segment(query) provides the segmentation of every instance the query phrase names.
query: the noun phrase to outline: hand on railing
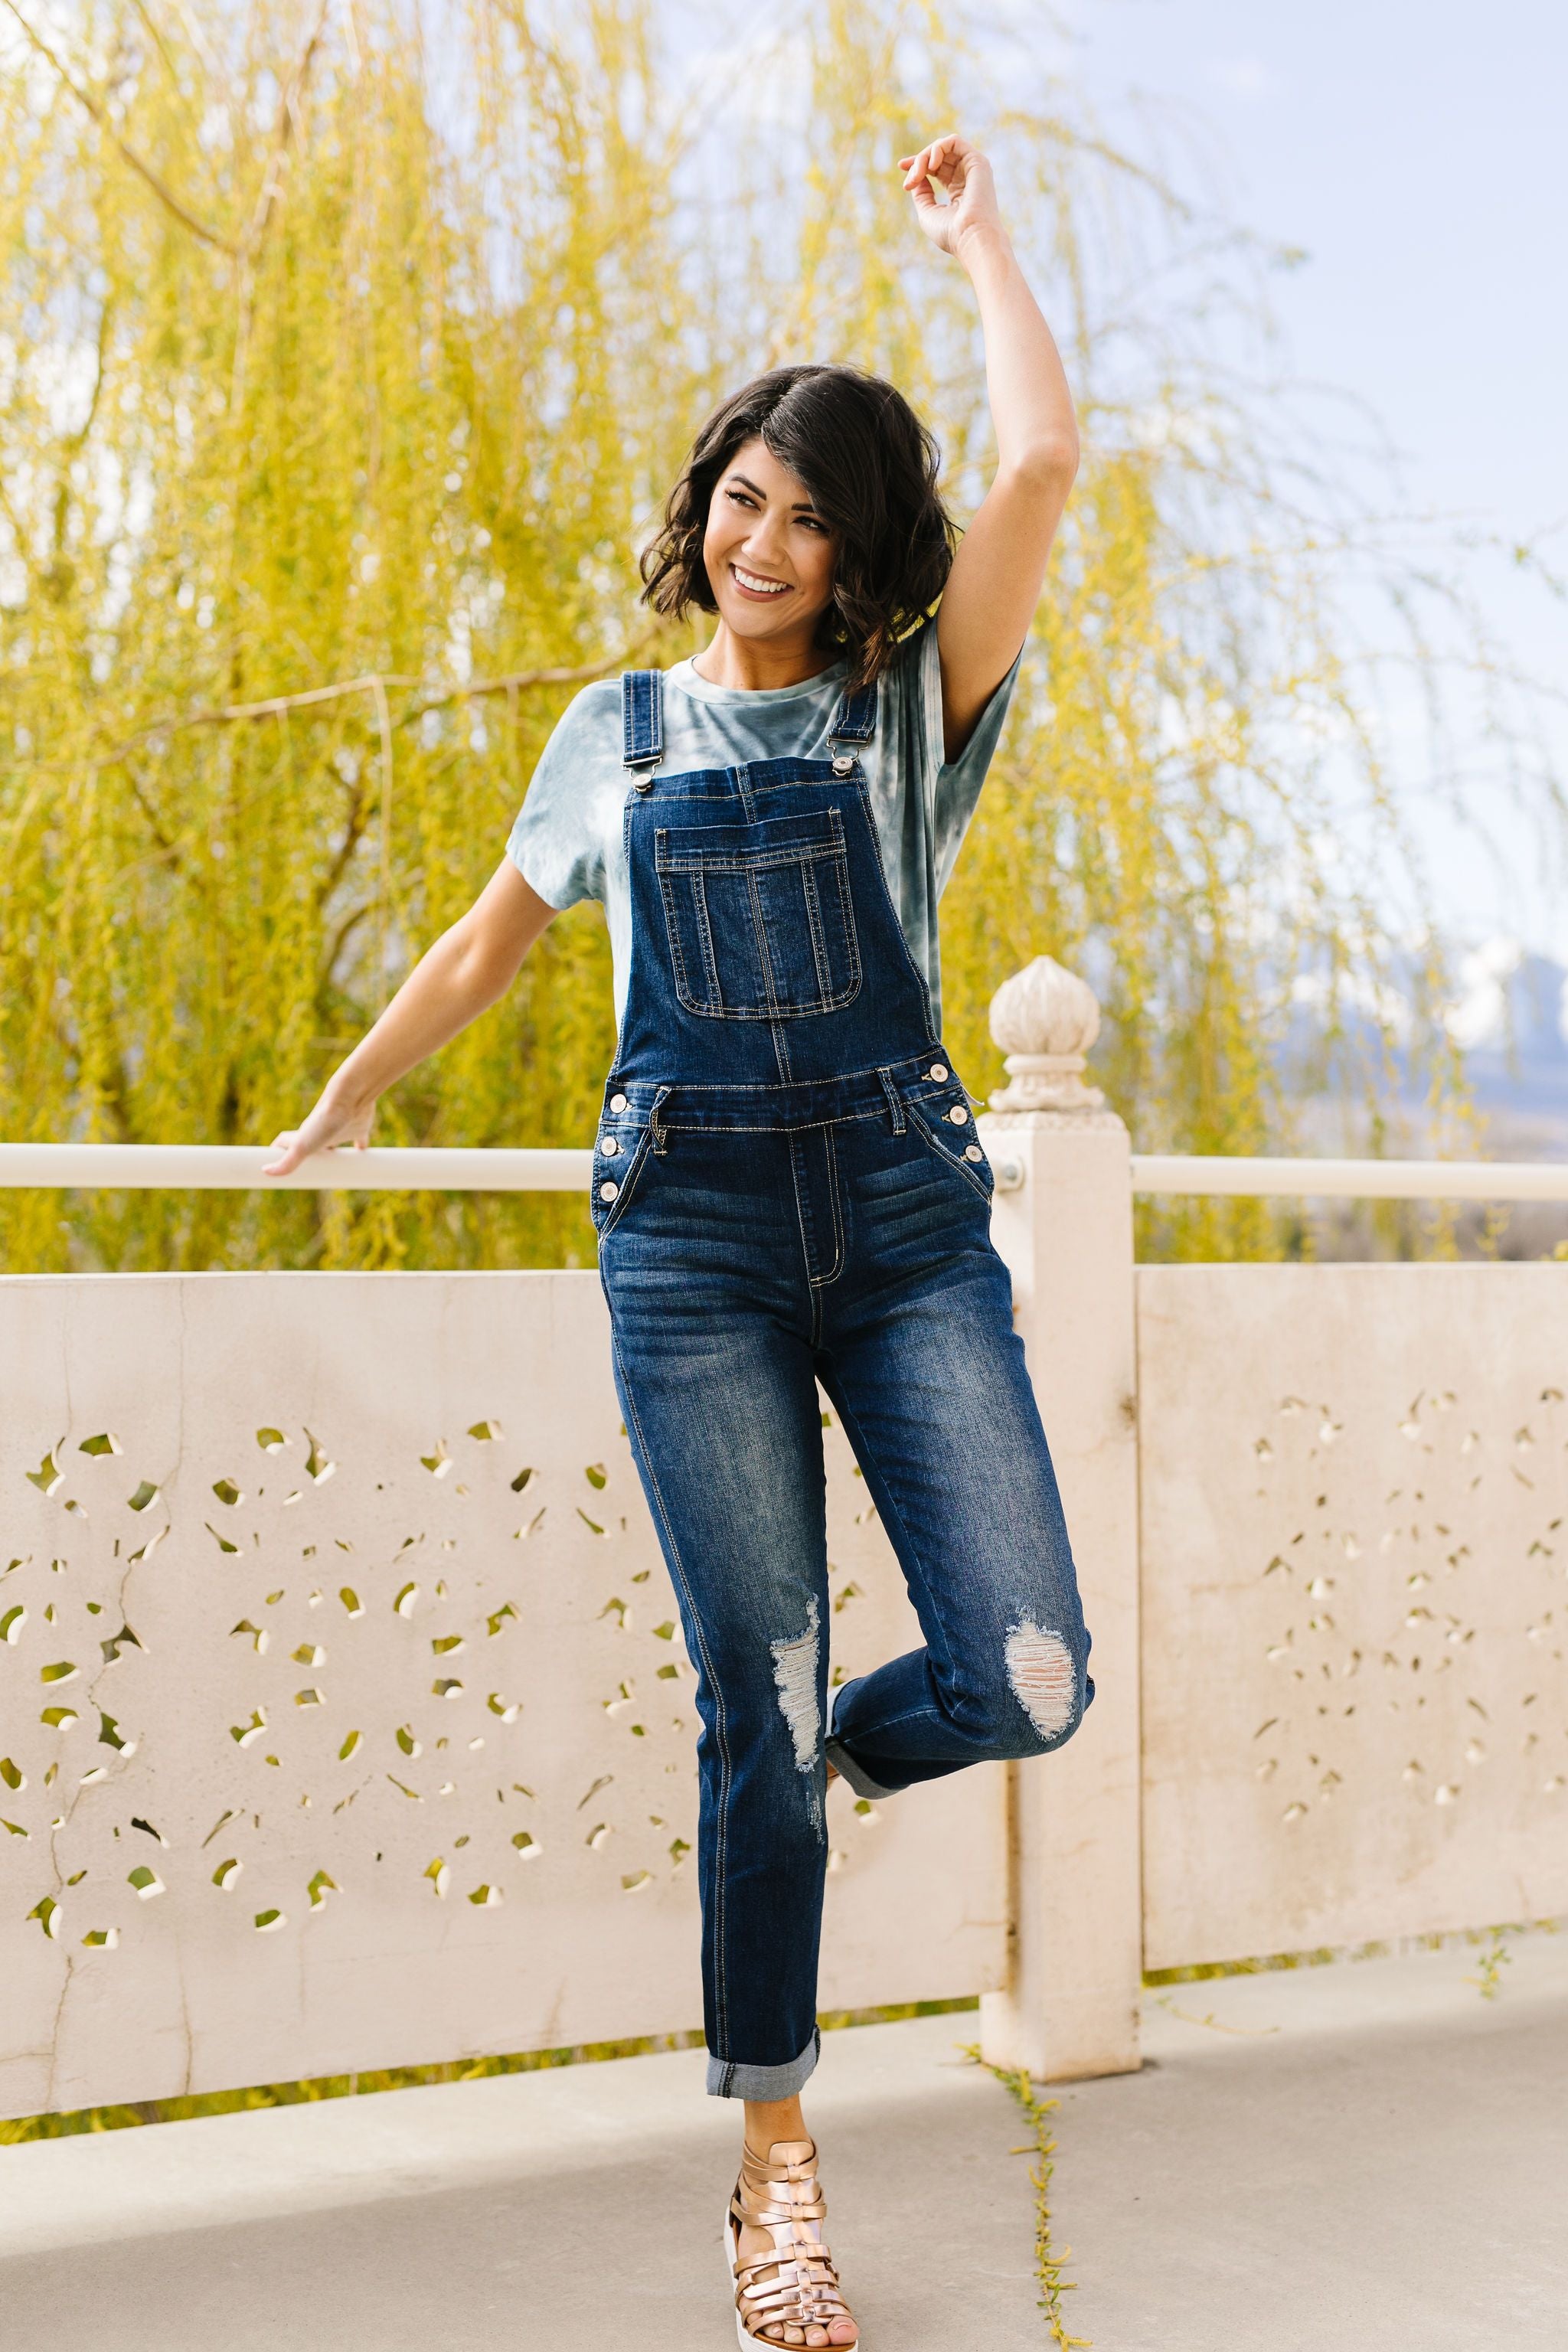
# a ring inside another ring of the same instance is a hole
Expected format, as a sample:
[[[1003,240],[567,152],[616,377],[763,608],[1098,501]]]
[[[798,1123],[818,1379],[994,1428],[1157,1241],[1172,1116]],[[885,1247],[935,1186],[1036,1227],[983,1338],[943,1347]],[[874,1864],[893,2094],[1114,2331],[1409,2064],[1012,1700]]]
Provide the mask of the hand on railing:
[[[330,1089],[324,1093],[299,1129],[282,1131],[274,1139],[272,1150],[279,1155],[264,1166],[262,1172],[265,1177],[287,1177],[312,1154],[336,1150],[366,1150],[376,1106],[374,1098],[364,1104],[347,1106],[333,1100]]]

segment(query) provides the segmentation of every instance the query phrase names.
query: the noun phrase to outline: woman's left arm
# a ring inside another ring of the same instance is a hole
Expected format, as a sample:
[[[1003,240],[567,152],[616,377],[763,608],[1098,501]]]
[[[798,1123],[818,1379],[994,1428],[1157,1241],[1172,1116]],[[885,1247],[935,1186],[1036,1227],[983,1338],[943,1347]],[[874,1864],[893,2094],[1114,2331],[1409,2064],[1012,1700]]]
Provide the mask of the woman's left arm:
[[[966,138],[949,133],[901,163],[921,226],[938,247],[961,261],[974,286],[982,321],[989,398],[997,447],[997,467],[989,490],[958,547],[938,614],[945,755],[950,761],[961,753],[981,712],[1022,646],[1036,608],[1053,539],[1076,473],[1079,449],[1072,401],[1056,343],[1021,270],[997,206],[990,164]],[[940,205],[936,185],[949,196]]]

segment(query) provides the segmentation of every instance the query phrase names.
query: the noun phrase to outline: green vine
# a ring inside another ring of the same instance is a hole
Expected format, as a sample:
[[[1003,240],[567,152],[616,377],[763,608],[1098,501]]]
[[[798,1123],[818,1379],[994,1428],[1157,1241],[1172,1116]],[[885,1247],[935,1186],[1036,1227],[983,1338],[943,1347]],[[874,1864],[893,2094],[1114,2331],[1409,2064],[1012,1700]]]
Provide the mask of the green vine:
[[[987,2070],[1004,2085],[1023,2113],[1033,2133],[1032,2140],[1014,2152],[1034,2156],[1030,2177],[1036,2196],[1035,2263],[1040,2292],[1037,2301],[1051,2340],[1062,2352],[1086,2352],[1093,2340],[1068,2334],[1063,2314],[1062,2297],[1076,2290],[1076,2283],[1062,2276],[1063,2265],[1070,2257],[1070,2247],[1057,2251],[1053,2242],[1050,2190],[1057,2148],[1048,2119],[1060,2105],[1057,2099],[1041,2099],[1026,2068],[1005,2069],[984,2061],[977,2045],[965,2045],[963,2054]]]

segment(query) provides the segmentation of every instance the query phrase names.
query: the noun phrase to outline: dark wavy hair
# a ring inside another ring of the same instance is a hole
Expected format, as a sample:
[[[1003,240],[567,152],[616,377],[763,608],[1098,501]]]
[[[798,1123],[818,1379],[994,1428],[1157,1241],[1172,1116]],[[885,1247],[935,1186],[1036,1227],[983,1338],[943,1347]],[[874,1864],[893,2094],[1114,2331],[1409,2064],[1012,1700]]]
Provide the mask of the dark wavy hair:
[[[773,370],[752,380],[717,408],[703,425],[666,504],[662,528],[640,560],[644,600],[662,614],[679,617],[694,605],[711,613],[717,606],[703,561],[703,541],[713,488],[745,442],[760,437],[771,454],[801,480],[837,542],[833,592],[817,626],[818,646],[847,656],[850,685],[869,685],[888,667],[900,637],[932,608],[949,575],[955,533],[936,487],[941,457],[934,439],[897,389],[881,378],[847,366],[800,364]]]

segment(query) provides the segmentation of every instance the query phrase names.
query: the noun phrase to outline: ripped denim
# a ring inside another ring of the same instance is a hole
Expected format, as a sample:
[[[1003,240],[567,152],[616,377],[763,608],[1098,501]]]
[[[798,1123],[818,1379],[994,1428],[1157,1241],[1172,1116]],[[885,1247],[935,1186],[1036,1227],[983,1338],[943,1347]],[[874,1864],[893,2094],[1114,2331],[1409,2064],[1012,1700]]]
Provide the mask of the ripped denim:
[[[1010,1277],[988,1239],[990,1169],[952,1116],[964,1096],[943,1065],[934,1082],[926,1055],[912,1064],[807,1088],[774,1087],[768,1108],[810,1111],[810,1124],[768,1129],[725,1116],[726,1089],[708,1088],[693,1112],[678,1088],[657,1131],[658,1090],[622,1080],[601,1125],[614,1141],[615,1203],[595,1208],[619,1393],[635,1456],[673,1580],[699,1688],[703,1992],[711,2093],[773,2100],[798,2091],[816,2063],[816,1975],[826,1860],[826,1759],[862,1794],[879,1799],[983,1759],[1036,1757],[1070,1738],[1093,1691],[1075,1572],[1051,1463],[1012,1316]],[[841,1420],[907,1580],[924,1644],[830,1692],[820,1382]]]

